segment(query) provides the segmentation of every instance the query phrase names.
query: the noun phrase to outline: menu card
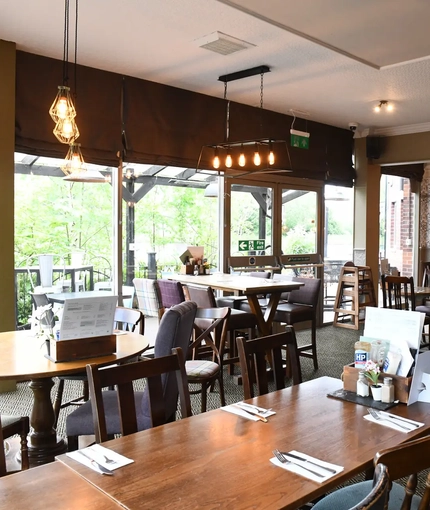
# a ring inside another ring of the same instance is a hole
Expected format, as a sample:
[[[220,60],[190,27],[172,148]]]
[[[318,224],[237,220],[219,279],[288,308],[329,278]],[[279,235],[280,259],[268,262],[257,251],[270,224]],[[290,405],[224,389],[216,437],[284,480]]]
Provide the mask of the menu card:
[[[90,297],[70,299],[66,300],[62,314],[58,340],[70,340],[84,338],[112,335],[115,311],[118,296],[104,296],[102,297]]]

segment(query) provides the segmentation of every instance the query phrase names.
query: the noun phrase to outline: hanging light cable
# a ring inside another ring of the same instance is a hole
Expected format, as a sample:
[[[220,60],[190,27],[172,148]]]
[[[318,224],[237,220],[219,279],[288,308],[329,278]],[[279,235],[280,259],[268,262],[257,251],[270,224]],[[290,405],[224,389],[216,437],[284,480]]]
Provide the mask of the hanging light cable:
[[[75,122],[76,110],[73,102],[68,84],[69,79],[68,66],[69,44],[69,24],[70,18],[69,14],[70,0],[65,0],[64,21],[63,56],[63,84],[58,87],[58,91],[49,111],[49,114],[56,124],[53,133],[60,142],[68,144],[73,143],[79,136],[79,131]],[[78,5],[78,0],[76,0],[75,37],[75,75],[76,73],[77,39],[77,27]]]

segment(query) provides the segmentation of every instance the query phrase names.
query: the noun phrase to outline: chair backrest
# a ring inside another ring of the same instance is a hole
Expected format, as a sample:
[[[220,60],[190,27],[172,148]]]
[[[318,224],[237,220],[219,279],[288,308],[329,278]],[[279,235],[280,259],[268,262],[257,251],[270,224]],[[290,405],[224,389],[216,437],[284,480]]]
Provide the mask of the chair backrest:
[[[130,308],[122,307],[117,307],[115,311],[114,320],[114,328],[138,333],[144,335],[144,317],[143,313],[139,310]]]
[[[217,307],[215,296],[212,288],[210,287],[186,285],[186,292],[188,295],[189,299],[197,304],[198,308],[213,308]]]
[[[318,301],[320,290],[321,284],[321,280],[317,278],[311,278],[293,277],[290,281],[305,283],[299,289],[291,291],[288,297],[288,302],[298,304],[308,305],[316,308]]]
[[[133,308],[134,299],[135,291],[135,287],[131,285],[124,285],[123,287],[122,285],[123,306],[127,308]],[[128,297],[123,297],[125,296],[130,296]]]
[[[185,301],[185,296],[183,288],[181,283],[173,280],[162,279],[158,280],[158,284],[160,292],[163,307],[166,309]]]
[[[247,399],[254,397],[253,386],[253,381],[256,381],[259,395],[263,395],[269,392],[266,353],[271,361],[276,389],[283,389],[285,386],[285,377],[286,371],[282,357],[282,348],[286,347],[291,366],[293,385],[298,384],[302,382],[300,363],[297,345],[296,336],[293,327],[287,326],[285,332],[247,340],[243,337],[236,338],[238,350],[244,391],[244,398]]]
[[[415,311],[415,298],[413,277],[383,275],[381,277],[381,282],[383,298],[383,308],[387,308],[403,310],[408,310]]]
[[[186,359],[191,340],[195,318],[197,310],[197,305],[193,302],[187,301],[168,309],[161,319],[154,346],[154,357],[160,357],[170,355],[172,348],[180,347]],[[170,421],[174,420],[177,407],[178,394],[177,379],[170,374],[168,374],[162,377],[163,383],[163,387],[166,403],[166,421]],[[142,401],[142,410],[144,417],[144,422],[145,428],[151,427],[151,418],[148,392],[145,390]]]
[[[375,465],[383,464],[387,466],[391,483],[395,480],[402,478],[409,477],[405,486],[405,493],[403,505],[398,504],[399,509],[401,505],[402,510],[407,510],[411,508],[411,500],[416,491],[418,475],[421,471],[425,471],[426,482],[422,484],[424,486],[420,507],[419,505],[418,510],[423,510],[429,508],[430,494],[430,475],[427,471],[430,467],[430,435],[418,439],[412,440],[389,449],[383,450],[377,453],[374,460]]]
[[[387,467],[383,464],[379,464],[375,467],[372,490],[362,501],[350,508],[350,510],[387,510],[388,495],[390,487],[390,476]]]
[[[47,297],[46,293],[32,293],[31,296],[36,312],[37,317],[37,308],[47,306],[51,303]],[[54,313],[51,308],[43,314],[40,321],[42,325],[52,327],[56,324],[54,318],[55,317]]]
[[[136,294],[138,301],[138,306],[145,316],[151,316],[161,318],[164,312],[162,304],[161,296],[157,280],[140,278],[134,278],[133,283],[136,290]]]
[[[167,374],[172,374],[176,377],[176,381],[180,397],[182,417],[191,416],[191,406],[183,354],[180,348],[172,349],[173,354],[157,358],[99,369],[97,364],[87,365],[87,373],[96,440],[98,443],[108,440],[104,404],[102,396],[102,388],[112,386],[117,387],[118,402],[122,435],[132,434],[138,431],[133,385],[133,381],[140,379],[147,379],[146,391],[149,396],[148,400],[150,411],[151,426],[155,427],[166,423],[167,408],[166,395],[164,390],[163,377]]]

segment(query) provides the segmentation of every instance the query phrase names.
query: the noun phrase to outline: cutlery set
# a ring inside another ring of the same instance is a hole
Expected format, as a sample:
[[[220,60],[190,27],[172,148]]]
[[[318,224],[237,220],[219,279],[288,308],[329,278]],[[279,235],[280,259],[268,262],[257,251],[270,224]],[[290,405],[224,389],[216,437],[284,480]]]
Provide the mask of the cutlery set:
[[[333,474],[331,475],[338,474],[336,470],[301,456],[287,452],[280,452],[277,448],[272,452],[280,462],[284,464],[288,463],[293,464],[298,466],[304,470],[320,478],[326,478],[328,475]],[[318,468],[321,471],[317,471],[303,464],[309,464]],[[325,470],[325,474],[323,473]]]
[[[367,408],[369,413],[375,420],[380,421],[385,421],[393,424],[400,428],[401,428],[407,431],[411,431],[415,429],[420,427],[421,425],[416,422],[385,412],[376,410],[372,408]],[[405,426],[406,423],[409,426]]]

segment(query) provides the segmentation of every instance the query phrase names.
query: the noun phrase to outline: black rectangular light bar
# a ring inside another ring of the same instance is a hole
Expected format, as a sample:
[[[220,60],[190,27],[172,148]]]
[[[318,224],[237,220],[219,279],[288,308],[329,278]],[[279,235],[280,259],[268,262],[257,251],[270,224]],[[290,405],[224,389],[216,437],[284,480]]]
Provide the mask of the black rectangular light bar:
[[[259,75],[263,74],[270,71],[270,67],[266,65],[262,65],[256,67],[236,72],[219,76],[218,80],[225,83],[236,80],[252,76]]]

